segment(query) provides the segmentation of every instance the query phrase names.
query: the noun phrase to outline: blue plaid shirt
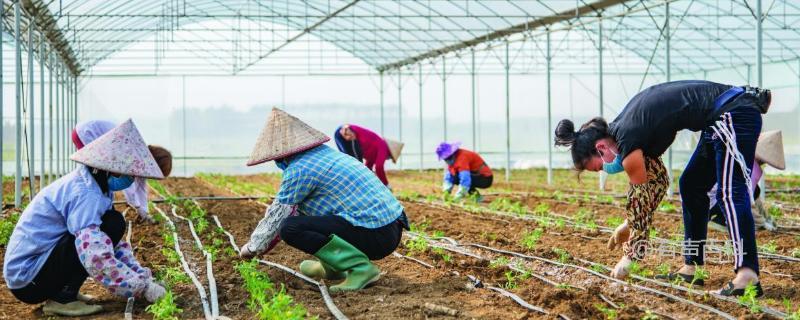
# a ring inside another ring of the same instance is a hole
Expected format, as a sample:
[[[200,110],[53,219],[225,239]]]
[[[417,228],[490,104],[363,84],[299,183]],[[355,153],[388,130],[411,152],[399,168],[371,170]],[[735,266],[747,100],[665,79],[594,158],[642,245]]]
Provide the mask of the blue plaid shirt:
[[[355,226],[373,229],[385,226],[397,220],[405,210],[383,183],[365,166],[352,157],[336,151],[325,145],[321,145],[291,157],[283,173],[280,189],[276,197],[278,203],[289,205],[297,205],[301,213],[312,216],[321,216],[334,215],[342,217]]]

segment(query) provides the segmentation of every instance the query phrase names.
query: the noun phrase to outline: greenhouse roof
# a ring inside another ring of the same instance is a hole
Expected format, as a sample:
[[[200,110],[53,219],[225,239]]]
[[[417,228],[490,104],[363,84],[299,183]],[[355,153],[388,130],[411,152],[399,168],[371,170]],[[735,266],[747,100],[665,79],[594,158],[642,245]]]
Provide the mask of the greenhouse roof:
[[[597,67],[598,50],[602,44],[608,63],[615,63],[619,72],[626,70],[664,72],[666,45],[669,41],[670,63],[673,72],[697,72],[756,63],[757,26],[757,0],[574,0],[468,1],[446,0],[408,1],[275,0],[267,1],[229,0],[23,0],[23,9],[36,17],[38,27],[75,74],[168,74],[172,73],[243,74],[272,70],[322,72],[363,72],[390,71],[447,56],[458,57],[470,51],[499,51],[509,42],[515,61],[529,61],[529,72],[535,72],[548,54],[546,39],[552,38],[550,53],[556,69],[594,71]],[[800,2],[784,0],[761,0],[763,23],[763,58],[765,63],[797,59],[800,55]],[[14,16],[12,5],[4,1],[6,30],[12,30]],[[501,70],[507,64],[499,57],[493,67]]]

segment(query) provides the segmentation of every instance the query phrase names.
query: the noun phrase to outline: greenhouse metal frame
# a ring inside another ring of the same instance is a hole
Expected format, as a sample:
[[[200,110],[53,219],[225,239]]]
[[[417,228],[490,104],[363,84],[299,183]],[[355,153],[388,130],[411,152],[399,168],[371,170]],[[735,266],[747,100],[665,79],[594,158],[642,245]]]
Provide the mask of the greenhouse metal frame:
[[[0,60],[13,56],[16,137],[15,156],[15,206],[21,206],[23,172],[28,172],[30,195],[36,194],[35,172],[40,171],[39,189],[74,166],[67,158],[73,149],[67,129],[75,125],[80,111],[78,97],[82,80],[97,77],[255,75],[367,75],[377,77],[381,111],[380,134],[384,134],[385,91],[398,90],[399,138],[402,142],[402,90],[408,78],[418,83],[421,94],[425,80],[433,74],[442,80],[442,113],[448,115],[447,82],[450,75],[471,76],[472,143],[476,142],[476,74],[503,75],[505,80],[505,177],[509,179],[511,164],[510,74],[546,75],[548,182],[552,180],[552,73],[597,75],[598,115],[605,115],[604,78],[611,74],[629,74],[642,76],[657,75],[668,82],[676,74],[694,74],[745,67],[747,83],[763,85],[765,64],[782,64],[800,79],[800,3],[787,0],[524,0],[459,1],[455,0],[399,1],[377,0],[350,1],[238,0],[5,0],[0,8],[2,45]],[[422,121],[423,99],[420,93],[420,168],[422,164]],[[35,114],[39,115],[41,131],[35,133]],[[0,65],[0,77],[13,71]],[[448,140],[446,119],[443,124],[443,136]],[[40,168],[34,168],[36,158],[48,160],[40,162]],[[8,93],[0,85],[0,99]],[[672,168],[671,152],[667,163]]]

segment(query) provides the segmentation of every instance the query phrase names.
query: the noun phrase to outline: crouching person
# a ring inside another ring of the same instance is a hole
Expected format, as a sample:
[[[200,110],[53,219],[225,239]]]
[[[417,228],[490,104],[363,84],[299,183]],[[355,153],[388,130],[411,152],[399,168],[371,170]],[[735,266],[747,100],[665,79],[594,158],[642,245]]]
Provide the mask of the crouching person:
[[[3,274],[8,287],[18,300],[30,304],[45,302],[43,312],[47,315],[86,316],[103,311],[101,306],[87,304],[89,297],[79,294],[79,289],[89,276],[114,294],[124,297],[144,297],[151,303],[166,293],[165,289],[155,282],[149,269],[141,266],[132,253],[130,244],[121,240],[125,230],[124,216],[112,208],[113,193],[128,188],[136,177],[163,179],[161,171],[133,123],[129,120],[72,155],[71,159],[81,164],[78,168],[41,190],[34,198],[22,214],[11,236],[5,255]]]
[[[291,246],[317,257],[319,261],[305,260],[300,265],[300,271],[310,277],[344,281],[329,288],[331,292],[359,290],[379,279],[380,269],[369,261],[381,259],[392,253],[400,243],[403,229],[409,229],[403,208],[378,178],[367,168],[352,157],[323,145],[330,138],[280,109],[274,108],[272,113],[255,146],[248,165],[254,165],[274,160],[283,173],[280,189],[264,218],[259,222],[248,243],[242,247],[241,257],[248,258],[270,251],[281,239]]]

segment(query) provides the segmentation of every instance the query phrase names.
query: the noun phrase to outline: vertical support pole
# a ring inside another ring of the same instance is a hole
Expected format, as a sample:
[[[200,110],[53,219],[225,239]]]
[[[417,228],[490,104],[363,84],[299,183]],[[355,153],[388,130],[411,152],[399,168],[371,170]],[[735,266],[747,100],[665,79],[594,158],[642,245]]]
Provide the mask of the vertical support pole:
[[[67,166],[69,155],[68,156],[67,146],[69,142],[70,138],[70,129],[67,122],[67,114],[66,91],[66,84],[67,70],[63,63],[60,65],[62,69],[60,83],[61,94],[62,124],[62,140],[60,141],[62,150],[62,160],[61,158],[62,175],[66,175],[68,171]]]
[[[54,55],[51,51],[49,55],[50,65],[48,68],[49,76],[49,83],[48,81],[49,92],[48,96],[49,102],[49,139],[48,144],[49,156],[48,160],[49,164],[48,177],[48,183],[53,183],[55,174],[53,160],[54,162],[54,128],[56,115],[55,115],[53,106],[54,102],[54,93],[53,89],[54,73],[54,68],[55,62]]]
[[[402,70],[398,68],[398,79],[397,83],[398,87],[398,141],[403,142],[402,111]],[[399,159],[399,167],[402,171],[403,167],[403,163],[402,159]]]
[[[41,142],[40,149],[41,153],[40,164],[40,183],[39,188],[40,192],[44,188],[46,180],[45,166],[46,152],[45,146],[46,142],[45,129],[45,114],[45,103],[46,105],[45,96],[45,60],[44,41],[42,36],[39,43],[39,71],[40,79],[39,83],[40,95],[40,132]]]
[[[599,113],[601,117],[604,117],[604,86],[603,82],[604,78],[604,64],[603,57],[604,59],[603,32],[603,23],[602,16],[601,14],[598,23],[598,86],[599,108]],[[606,189],[605,188],[608,176],[606,172],[601,170],[599,173],[599,188],[601,191]]]
[[[665,5],[665,25],[664,29],[665,45],[665,54],[666,64],[665,68],[666,72],[666,81],[671,81],[671,39],[670,16],[670,4],[668,1]],[[667,192],[667,196],[671,198],[674,193],[673,161],[673,149],[671,146],[668,150],[668,160],[667,171],[670,183]]]
[[[185,76],[182,76],[182,91],[181,89],[182,95],[182,139],[183,145],[182,143],[183,159],[183,169],[184,176],[188,176],[187,165],[187,149],[186,138],[187,134],[186,107],[186,91]],[[282,107],[285,108],[285,104],[282,104]],[[285,103],[285,101],[282,102]]]
[[[55,164],[55,169],[54,173],[56,180],[61,174],[61,144],[62,134],[60,108],[60,97],[59,82],[61,71],[57,58],[54,56],[52,69],[53,68],[55,72],[55,77],[53,85],[55,86],[55,94],[54,92],[55,101],[54,112],[56,137],[53,143],[55,151],[55,156],[54,160]]]
[[[31,200],[35,194],[36,189],[35,186],[36,182],[35,167],[35,115],[35,89],[34,76],[33,33],[35,26],[33,22],[31,21],[28,26],[28,34],[27,38],[28,48],[28,87],[28,108],[29,121],[28,130],[29,134],[28,143],[28,163],[29,189]]]
[[[4,93],[4,85],[3,51],[0,47],[0,133],[4,132],[4,123],[3,119],[4,115],[3,109]],[[4,158],[3,154],[4,149],[4,145],[2,137],[0,137],[0,212],[4,205],[3,200],[4,198],[3,183],[2,183],[4,175],[3,166]],[[5,27],[3,23],[0,23],[0,46],[4,41]],[[0,4],[0,17],[5,16],[5,6]]]
[[[756,58],[757,67],[756,69],[757,87],[763,87],[763,29],[762,25],[764,16],[762,10],[762,0],[756,0],[756,37],[757,41],[756,52]],[[760,188],[760,196],[762,200],[766,194],[765,175],[762,175],[759,181],[757,182]]]
[[[551,77],[552,63],[551,38],[551,31],[546,29],[546,38],[547,42],[546,49],[546,64],[547,72],[546,70],[547,92],[547,139],[546,143],[548,147],[547,179],[548,186],[552,184],[553,177],[552,166],[552,154],[553,140],[552,136],[553,132],[552,127],[552,81]]]
[[[419,167],[419,171],[422,172],[423,168],[424,158],[424,149],[423,126],[423,79],[422,64],[418,64],[418,72],[419,80],[418,84],[419,94],[419,159],[420,163]]]
[[[509,73],[510,69],[509,48],[509,43],[506,39],[505,46],[505,58],[504,62],[505,74],[505,102],[506,146],[506,152],[505,179],[507,183],[510,179],[511,160],[510,149],[511,145],[510,128],[510,77]]]
[[[31,200],[36,193],[36,123],[34,118],[36,114],[36,106],[34,97],[36,96],[36,92],[34,83],[33,60],[35,59],[33,55],[33,36],[34,22],[30,21],[28,24],[28,130],[25,131],[30,132],[28,139],[28,189],[30,192]]]
[[[443,97],[443,116],[442,114],[443,120],[443,141],[448,141],[447,128],[447,77],[446,60],[445,56],[442,56],[442,75]]]
[[[471,65],[470,69],[471,85],[471,103],[472,123],[471,127],[472,135],[472,148],[477,151],[476,121],[476,90],[475,57],[475,52],[473,47],[470,51],[471,55]]]
[[[762,5],[762,0],[756,0],[756,38],[757,42],[756,49],[756,70],[757,86],[762,88],[763,84],[763,31],[762,24],[763,20]]]
[[[66,168],[69,157],[69,152],[67,152],[67,145],[69,144],[70,136],[70,128],[67,123],[67,83],[67,69],[62,62],[61,67],[61,128],[63,136],[61,136],[61,174],[64,175],[70,170]]]
[[[16,98],[15,105],[16,109],[15,120],[16,129],[15,146],[15,163],[16,167],[15,176],[15,208],[21,208],[22,192],[21,188],[22,178],[22,165],[21,161],[22,151],[22,93],[22,72],[20,26],[21,5],[19,1],[14,2],[15,18],[15,93]]]
[[[380,85],[379,89],[380,101],[380,129],[381,137],[385,137],[385,124],[384,107],[385,109],[384,102],[384,72],[382,69],[379,73],[379,79]]]

